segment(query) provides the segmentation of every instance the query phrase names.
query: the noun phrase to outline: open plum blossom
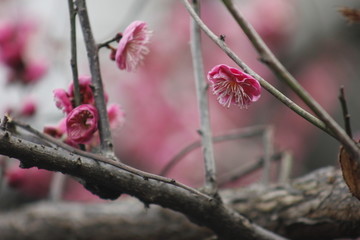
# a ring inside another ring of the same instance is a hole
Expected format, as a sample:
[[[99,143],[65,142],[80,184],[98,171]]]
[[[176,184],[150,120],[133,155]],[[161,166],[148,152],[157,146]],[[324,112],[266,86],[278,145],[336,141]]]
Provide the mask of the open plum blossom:
[[[209,72],[207,76],[208,79],[211,83],[214,94],[218,96],[217,101],[218,99],[219,103],[225,107],[229,108],[232,103],[239,106],[241,108],[247,108],[250,103],[256,101],[260,98],[261,94],[261,87],[258,81],[251,76],[237,69],[222,64],[216,66],[211,70]]]
[[[117,65],[120,69],[125,69],[129,72],[135,70],[142,61],[145,55],[149,53],[149,48],[148,50],[147,44],[149,41],[152,32],[148,30],[147,23],[140,21],[134,21],[125,29],[121,39],[120,40],[116,51],[115,58]]]
[[[68,138],[72,141],[76,143],[85,143],[92,138],[94,133],[97,129],[98,123],[98,114],[97,110],[93,105],[87,104],[83,104],[73,109],[68,115],[66,119],[66,127]]]

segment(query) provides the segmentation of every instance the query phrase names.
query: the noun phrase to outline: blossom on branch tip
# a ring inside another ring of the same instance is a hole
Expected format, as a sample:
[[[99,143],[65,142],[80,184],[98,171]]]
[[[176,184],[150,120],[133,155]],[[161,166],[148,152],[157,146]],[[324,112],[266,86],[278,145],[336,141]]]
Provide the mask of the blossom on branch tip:
[[[70,112],[66,118],[66,127],[68,138],[72,141],[76,143],[85,143],[91,139],[98,126],[98,118],[99,118],[97,109],[92,105],[88,104],[84,104],[75,108]]]
[[[140,21],[134,21],[125,29],[121,39],[120,40],[116,51],[115,58],[117,65],[120,69],[125,69],[129,72],[135,70],[142,61],[145,55],[149,53],[149,48],[148,50],[147,44],[149,41],[152,32],[148,28],[147,23]]]
[[[250,103],[256,101],[260,98],[261,94],[261,86],[259,82],[254,78],[252,76],[241,71],[223,64],[215,66],[212,70],[210,70],[207,76],[208,79],[211,83],[214,95],[217,95],[219,103],[225,107],[229,108],[232,103],[239,106],[241,108],[247,108]]]

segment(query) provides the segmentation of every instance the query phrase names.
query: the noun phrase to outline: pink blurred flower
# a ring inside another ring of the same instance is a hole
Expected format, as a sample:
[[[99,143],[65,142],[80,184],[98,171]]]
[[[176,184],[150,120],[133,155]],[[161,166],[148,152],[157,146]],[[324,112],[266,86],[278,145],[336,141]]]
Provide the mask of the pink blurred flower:
[[[29,62],[31,63],[27,63],[23,72],[22,71],[22,76],[21,76],[25,84],[26,83],[33,83],[42,78],[47,71],[47,65],[43,62]]]
[[[119,127],[120,127],[124,124],[125,120],[125,114],[123,110],[121,109],[120,105],[116,104],[112,104],[108,106],[107,111],[110,124],[110,127],[113,129]]]
[[[66,118],[62,118],[64,119],[61,119],[57,126],[45,126],[43,130],[43,132],[55,138],[61,138],[64,134],[66,131]]]
[[[63,89],[57,89],[53,90],[55,102],[56,106],[64,112],[68,114],[69,113],[73,110],[73,106],[71,102],[69,94]]]
[[[0,25],[0,60],[6,65],[13,68],[17,68],[21,67],[22,63],[22,59],[28,38],[29,26],[31,25],[21,22],[2,22]]]
[[[12,167],[6,171],[5,179],[6,179],[10,187],[18,190],[28,196],[38,198],[42,198],[48,195],[49,188],[49,183],[53,174],[54,173],[46,170],[32,168],[28,169],[24,169],[17,167]]]
[[[57,89],[53,90],[55,102],[57,107],[62,110],[67,114],[68,114],[74,109],[75,103],[75,101],[74,86],[72,82],[66,92],[64,89]],[[81,104],[94,104],[95,101],[94,98],[93,92],[91,88],[91,78],[90,76],[82,75],[84,76],[79,76],[79,83],[81,100]]]
[[[246,108],[251,102],[255,102],[260,98],[261,94],[261,87],[258,81],[251,76],[237,69],[222,64],[214,67],[208,74],[208,80],[212,83],[213,93],[218,96],[219,103],[225,107],[230,107],[231,103],[237,105],[241,108]]]
[[[97,109],[93,106],[89,104],[83,104],[73,109],[68,115],[66,119],[66,126],[68,137],[70,140],[76,143],[85,143],[92,138],[93,134],[97,130],[98,122],[98,114]]]
[[[20,111],[20,115],[25,117],[29,117],[34,115],[35,114],[37,110],[37,106],[36,102],[32,99],[28,98],[30,99],[25,100],[24,104],[21,108]]]
[[[146,46],[149,41],[151,33],[148,29],[147,23],[140,21],[135,21],[129,25],[125,30],[123,35],[119,42],[117,51],[116,52],[115,59],[117,66],[121,69],[126,69],[127,71],[131,71],[135,70],[142,61],[145,55],[149,53],[148,47]]]

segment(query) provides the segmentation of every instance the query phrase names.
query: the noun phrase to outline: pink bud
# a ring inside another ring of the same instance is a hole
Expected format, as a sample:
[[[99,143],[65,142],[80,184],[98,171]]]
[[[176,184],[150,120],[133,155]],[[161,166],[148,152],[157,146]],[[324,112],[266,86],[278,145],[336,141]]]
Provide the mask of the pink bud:
[[[241,108],[246,108],[251,102],[255,102],[260,98],[261,94],[261,86],[257,80],[250,75],[236,69],[223,64],[214,67],[208,74],[208,80],[212,83],[213,93],[218,96],[217,101],[218,99],[219,103],[225,107],[229,108],[232,102],[233,103]]]
[[[148,47],[146,46],[149,41],[151,35],[151,31],[149,31],[147,27],[147,23],[140,21],[135,21],[129,25],[125,30],[122,37],[119,42],[115,57],[115,62],[116,60],[117,66],[121,69],[126,69],[127,71],[131,71],[135,70],[142,61],[145,55],[149,53]]]
[[[97,130],[98,122],[98,114],[97,109],[93,106],[89,104],[83,104],[73,109],[68,115],[66,119],[66,125],[68,137],[70,140],[76,143],[85,143],[92,138],[93,134]]]

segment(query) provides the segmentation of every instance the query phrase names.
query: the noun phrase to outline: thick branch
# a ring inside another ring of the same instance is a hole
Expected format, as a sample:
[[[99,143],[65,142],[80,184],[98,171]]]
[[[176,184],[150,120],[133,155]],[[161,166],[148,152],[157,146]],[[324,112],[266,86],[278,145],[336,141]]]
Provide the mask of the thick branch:
[[[75,237],[79,240],[91,238],[95,239],[158,240],[204,239],[211,235],[210,231],[192,224],[180,214],[173,211],[155,206],[146,207],[134,198],[126,198],[116,202],[91,204],[71,203],[54,204],[46,202],[39,203],[5,213],[0,213],[0,231],[3,240],[33,239],[35,235],[37,240],[48,239],[69,239]],[[324,168],[296,180],[287,186],[281,185],[275,185],[265,189],[260,186],[254,186],[244,189],[231,189],[220,192],[221,197],[233,208],[246,215],[254,221],[271,230],[287,236],[292,239],[327,239],[357,237],[360,235],[360,231],[358,227],[360,223],[360,202],[349,193],[342,179],[341,172],[332,168]]]
[[[109,164],[112,161],[109,158],[109,163],[99,162],[91,158],[76,154],[60,148],[54,148],[30,142],[11,135],[8,131],[0,130],[0,153],[20,160],[22,167],[29,168],[34,166],[52,171],[57,171],[74,176],[83,180],[85,187],[91,189],[93,193],[101,193],[102,196],[113,198],[122,193],[126,193],[137,198],[146,204],[156,204],[182,213],[198,224],[204,225],[213,231],[222,239],[247,239],[251,240],[256,239],[284,239],[276,236],[254,224],[221,203],[193,193],[186,189],[179,187],[153,179],[144,178],[133,173]]]

